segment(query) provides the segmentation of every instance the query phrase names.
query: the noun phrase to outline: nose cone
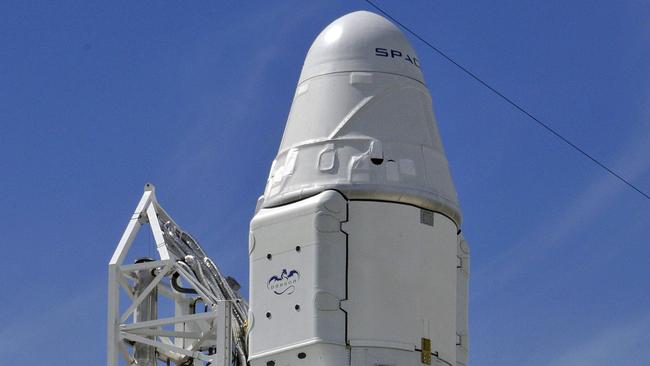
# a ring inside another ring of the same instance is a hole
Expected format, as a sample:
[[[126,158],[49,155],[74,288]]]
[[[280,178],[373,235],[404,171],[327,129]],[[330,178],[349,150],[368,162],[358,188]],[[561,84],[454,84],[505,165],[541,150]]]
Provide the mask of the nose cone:
[[[325,28],[315,40],[307,55],[288,119],[278,154],[272,166],[264,196],[263,207],[274,207],[315,195],[325,190],[336,189],[350,199],[365,199],[405,203],[444,213],[460,225],[460,210],[433,111],[431,97],[424,83],[417,56],[406,38],[398,28],[383,17],[369,12],[359,11],[341,17]]]
[[[307,55],[299,82],[321,75],[340,72],[385,72],[405,76],[418,81],[424,83],[417,56],[410,44],[401,31],[392,23],[379,15],[365,11],[358,11],[346,15],[333,22],[321,32],[312,45]]]

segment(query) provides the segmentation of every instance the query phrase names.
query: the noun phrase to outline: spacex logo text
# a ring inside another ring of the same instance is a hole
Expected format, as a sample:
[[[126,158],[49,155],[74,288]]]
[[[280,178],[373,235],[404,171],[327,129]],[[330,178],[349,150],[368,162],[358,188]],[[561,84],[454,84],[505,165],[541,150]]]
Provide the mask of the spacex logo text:
[[[419,68],[420,66],[419,60],[415,57],[402,52],[402,51],[394,49],[380,48],[375,48],[375,56],[384,57],[397,58],[402,59],[406,61]]]

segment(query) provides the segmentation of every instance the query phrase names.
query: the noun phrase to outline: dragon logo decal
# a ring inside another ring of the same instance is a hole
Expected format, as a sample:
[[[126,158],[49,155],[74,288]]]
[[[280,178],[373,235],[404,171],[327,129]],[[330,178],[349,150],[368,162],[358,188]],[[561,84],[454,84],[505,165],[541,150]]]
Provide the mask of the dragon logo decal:
[[[274,275],[268,280],[267,284],[267,288],[271,291],[277,295],[289,295],[295,292],[296,286],[295,288],[296,283],[300,280],[300,273],[296,270],[291,270],[283,269],[280,275]]]

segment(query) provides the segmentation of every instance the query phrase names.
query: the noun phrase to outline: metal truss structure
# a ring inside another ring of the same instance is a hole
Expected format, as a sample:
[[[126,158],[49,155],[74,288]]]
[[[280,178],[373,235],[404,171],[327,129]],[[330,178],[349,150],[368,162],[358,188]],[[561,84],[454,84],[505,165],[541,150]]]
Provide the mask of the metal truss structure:
[[[178,226],[157,202],[154,185],[147,184],[143,195],[121,238],[109,263],[108,322],[108,339],[107,366],[119,366],[120,353],[126,365],[155,366],[159,364],[186,366],[210,365],[217,366],[246,366],[246,330],[248,305],[238,292],[239,286],[233,278],[223,276],[216,265],[208,258],[195,240]],[[158,259],[142,258],[131,264],[123,264],[141,226],[149,223],[158,253]],[[163,309],[173,309],[174,316],[158,318]]]

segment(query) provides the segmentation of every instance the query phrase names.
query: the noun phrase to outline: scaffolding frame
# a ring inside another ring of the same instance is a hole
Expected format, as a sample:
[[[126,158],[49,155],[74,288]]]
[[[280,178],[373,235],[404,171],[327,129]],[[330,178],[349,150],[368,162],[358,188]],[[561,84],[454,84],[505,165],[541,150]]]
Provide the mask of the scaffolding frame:
[[[144,192],[108,264],[108,283],[107,366],[118,366],[120,357],[129,365],[154,366],[161,362],[183,366],[201,366],[210,365],[219,366],[246,365],[246,330],[247,304],[237,290],[206,255],[196,241],[179,227],[158,203],[153,184],[146,184]],[[132,264],[124,264],[125,259],[142,226],[149,224],[155,242],[158,258]],[[139,307],[148,299],[155,298],[154,306],[158,306],[157,295],[174,302],[175,316],[141,321],[136,316]],[[137,356],[136,346],[155,352],[155,361]],[[152,278],[142,286],[137,286],[139,275],[143,271],[150,271]],[[196,312],[197,303],[205,304],[205,312]],[[179,280],[183,283],[185,287],[180,287]]]

